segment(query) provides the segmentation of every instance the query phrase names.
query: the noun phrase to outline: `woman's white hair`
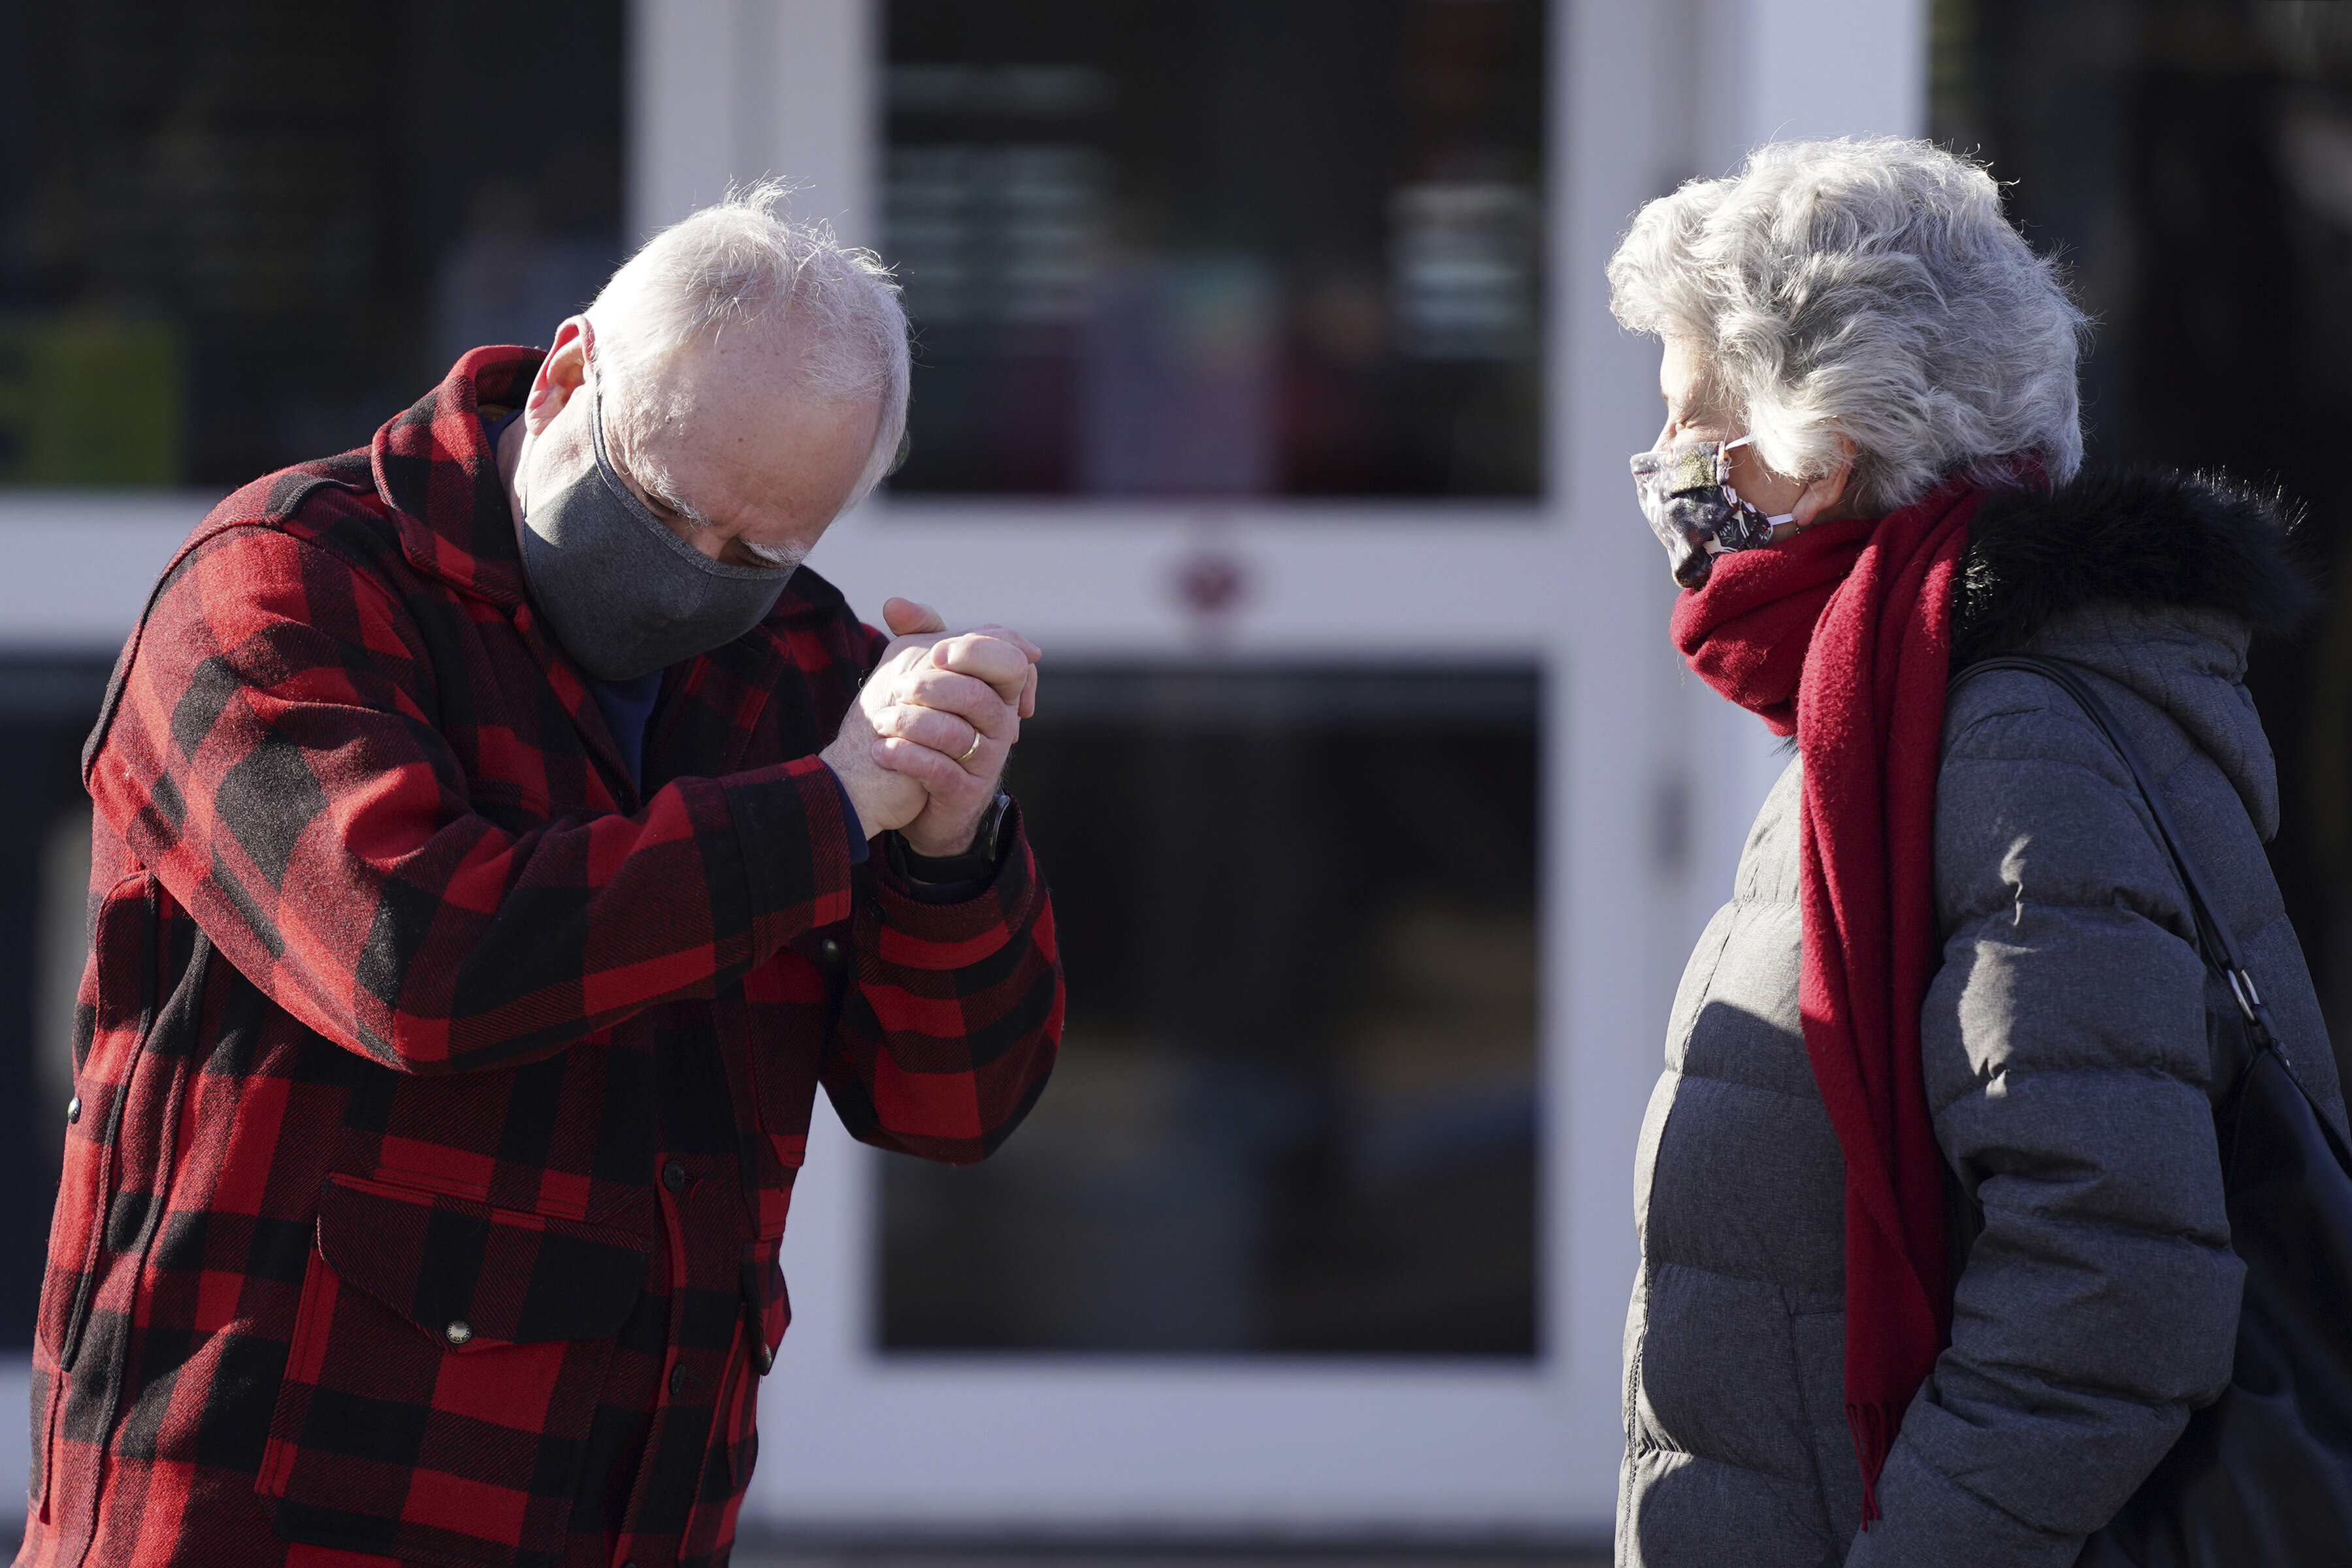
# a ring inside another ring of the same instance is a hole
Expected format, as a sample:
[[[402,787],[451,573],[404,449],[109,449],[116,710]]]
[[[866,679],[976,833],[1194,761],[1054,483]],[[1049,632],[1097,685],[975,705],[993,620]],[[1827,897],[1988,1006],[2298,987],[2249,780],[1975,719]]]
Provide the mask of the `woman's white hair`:
[[[612,374],[606,405],[625,435],[641,438],[664,413],[661,372],[681,349],[715,342],[724,331],[739,327],[779,333],[791,347],[795,380],[808,391],[827,399],[880,398],[881,412],[872,452],[847,505],[860,501],[889,470],[905,433],[909,376],[908,325],[891,271],[873,250],[843,247],[825,226],[793,226],[775,215],[792,187],[774,180],[731,189],[723,199],[655,234],[606,283],[586,312],[596,327],[598,363]]]
[[[1866,514],[1901,507],[1955,472],[1983,483],[2009,477],[2018,458],[2032,453],[2053,484],[2070,479],[2083,460],[2076,365],[2089,330],[2053,260],[2036,255],[2001,213],[1999,187],[1982,166],[1923,142],[1882,138],[1787,142],[1757,148],[1737,176],[1691,182],[1642,207],[1608,266],[1613,313],[1629,329],[1688,342],[1701,364],[1703,411],[1740,424],[1771,470],[1810,481],[1835,467],[1842,434],[1857,448],[1852,494]]]

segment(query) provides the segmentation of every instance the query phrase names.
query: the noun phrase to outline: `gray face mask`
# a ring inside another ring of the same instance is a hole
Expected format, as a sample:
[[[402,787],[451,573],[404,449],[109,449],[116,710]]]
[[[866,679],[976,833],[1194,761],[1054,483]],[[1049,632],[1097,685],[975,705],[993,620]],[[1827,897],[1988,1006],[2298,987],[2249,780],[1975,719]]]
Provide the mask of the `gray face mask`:
[[[1654,533],[1668,551],[1673,576],[1678,584],[1693,591],[1705,585],[1711,574],[1711,556],[1769,544],[1773,526],[1790,521],[1793,514],[1769,517],[1741,500],[1728,483],[1729,451],[1753,439],[1745,436],[1730,442],[1694,441],[1633,455],[1631,465],[1640,505]]]
[[[754,568],[711,561],[665,526],[627,487],[610,461],[601,408],[601,374],[592,370],[590,411],[594,467],[542,503],[527,507],[520,536],[523,570],[533,601],[566,650],[590,674],[608,682],[634,679],[723,645],[750,631],[769,614],[796,567]]]

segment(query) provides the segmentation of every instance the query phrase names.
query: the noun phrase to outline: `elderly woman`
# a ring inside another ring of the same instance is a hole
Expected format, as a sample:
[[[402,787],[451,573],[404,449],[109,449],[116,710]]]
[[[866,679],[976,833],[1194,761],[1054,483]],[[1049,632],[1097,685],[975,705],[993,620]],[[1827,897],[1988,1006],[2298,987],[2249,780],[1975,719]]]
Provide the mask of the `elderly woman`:
[[[1635,478],[1680,585],[1672,633],[1694,671],[1795,744],[1753,827],[1732,890],[1687,966],[1637,1158],[1642,1263],[1627,1328],[1620,1563],[1683,1565],[2069,1564],[2230,1378],[2242,1268],[2230,1248],[2211,1107],[2203,970],[2184,899],[2116,752],[2055,684],[2030,673],[1988,674],[1946,697],[1947,678],[1991,653],[2024,650],[2078,662],[2153,770],[2272,1006],[2294,1070],[2339,1128],[2345,1108],[2307,973],[2260,846],[2278,822],[2273,758],[2242,679],[2249,637],[2303,607],[2275,515],[2244,491],[2162,472],[2082,474],[2076,365],[2084,323],[2055,273],[2006,222],[1986,172],[1922,142],[1861,141],[1769,145],[1735,177],[1691,184],[1644,206],[1609,267],[1619,321],[1662,339],[1665,426]]]

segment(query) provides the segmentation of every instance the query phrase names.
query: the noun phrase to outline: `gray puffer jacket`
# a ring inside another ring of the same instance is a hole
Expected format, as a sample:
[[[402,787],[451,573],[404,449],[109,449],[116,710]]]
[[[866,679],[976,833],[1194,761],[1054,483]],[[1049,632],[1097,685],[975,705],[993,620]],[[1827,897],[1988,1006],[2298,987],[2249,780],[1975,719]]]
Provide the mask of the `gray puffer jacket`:
[[[2242,1268],[2230,1251],[2210,1112],[2203,976],[2182,894],[2121,761],[2063,694],[2040,678],[2000,672],[1964,687],[1946,715],[1935,842],[1937,914],[1947,944],[1922,1019],[1926,1081],[1946,1159],[1985,1216],[1958,1279],[1952,1342],[1909,1410],[1879,1485],[1883,1519],[1859,1536],[1860,1475],[1843,1406],[1843,1160],[1807,1062],[1799,1020],[1798,809],[1801,761],[1792,762],[1765,804],[1745,847],[1733,898],[1705,931],[1685,976],[1637,1155],[1642,1262],[1626,1330],[1626,1452],[1619,1498],[1618,1562],[1670,1568],[2068,1564],[2229,1377]],[[2152,768],[2273,1008],[2294,1069],[2340,1126],[2345,1106],[2311,984],[2261,847],[2278,821],[2274,765],[2242,678],[2249,632],[2294,615],[2304,595],[2283,559],[2276,521],[2252,498],[2170,476],[2111,474],[2078,480],[2053,497],[1999,497],[1974,524],[1955,662],[2020,647],[2084,663]]]

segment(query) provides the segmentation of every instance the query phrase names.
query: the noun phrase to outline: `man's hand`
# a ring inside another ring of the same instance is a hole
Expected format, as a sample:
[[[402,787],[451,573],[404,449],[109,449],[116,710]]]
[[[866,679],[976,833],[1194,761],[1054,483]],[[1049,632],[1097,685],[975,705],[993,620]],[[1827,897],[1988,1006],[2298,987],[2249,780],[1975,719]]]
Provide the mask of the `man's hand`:
[[[931,608],[895,597],[885,605],[885,622],[896,635],[824,756],[845,785],[867,837],[896,826],[917,854],[944,858],[970,848],[980,819],[993,797],[1022,719],[1034,715],[1040,649],[1019,634],[994,625],[943,638],[944,623]]]
[[[929,802],[920,782],[884,767],[879,761],[877,721],[889,706],[898,676],[928,653],[928,643],[895,642],[850,704],[835,740],[819,754],[835,774],[858,818],[857,830],[866,839],[912,820]]]

